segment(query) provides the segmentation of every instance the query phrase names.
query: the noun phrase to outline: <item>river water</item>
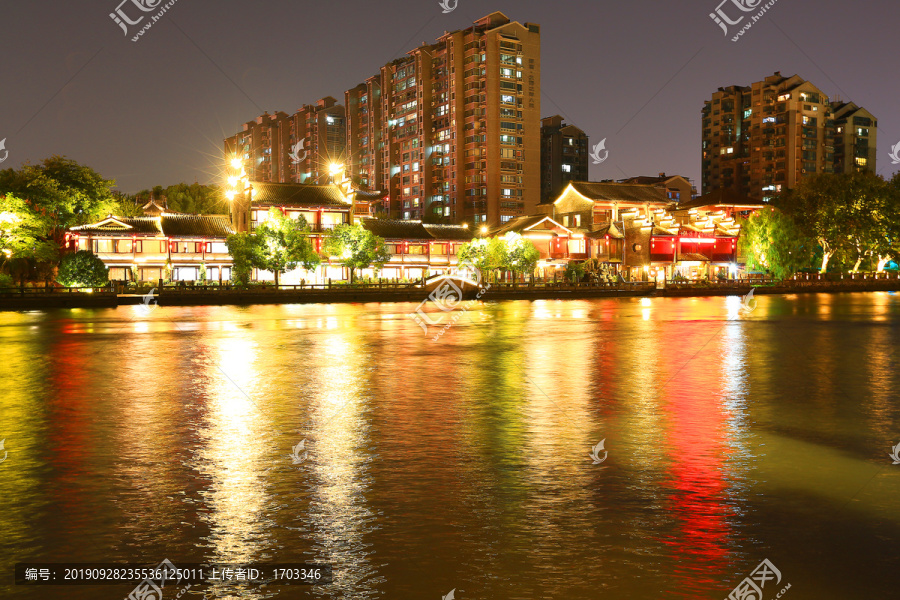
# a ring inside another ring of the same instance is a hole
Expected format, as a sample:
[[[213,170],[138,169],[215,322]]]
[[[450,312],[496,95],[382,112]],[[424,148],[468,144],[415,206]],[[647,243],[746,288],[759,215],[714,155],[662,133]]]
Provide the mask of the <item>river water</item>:
[[[724,598],[766,558],[780,577],[764,583],[764,598],[809,598],[900,598],[900,467],[888,456],[900,440],[900,383],[896,351],[900,338],[900,293],[760,296],[754,310],[742,310],[741,298],[625,299],[500,302],[474,305],[435,342],[408,316],[415,304],[384,304],[158,308],[146,315],[139,307],[0,314],[0,435],[8,457],[0,466],[0,598],[122,599],[131,586],[24,587],[12,585],[13,564],[24,561],[281,563],[316,562],[333,565],[334,583],[318,587],[226,585],[188,589],[181,598],[328,598],[441,599],[454,590],[456,600]],[[306,455],[295,462],[291,449],[304,440]]]

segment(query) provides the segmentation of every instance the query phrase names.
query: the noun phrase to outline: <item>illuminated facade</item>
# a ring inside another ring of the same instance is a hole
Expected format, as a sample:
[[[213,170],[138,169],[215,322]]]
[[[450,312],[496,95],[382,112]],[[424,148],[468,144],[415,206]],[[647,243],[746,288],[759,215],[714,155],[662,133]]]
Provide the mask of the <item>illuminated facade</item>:
[[[194,281],[203,278],[212,281],[230,280],[232,260],[225,244],[225,238],[233,232],[227,216],[163,213],[152,217],[109,217],[99,222],[71,228],[66,235],[67,247],[71,250],[88,250],[98,256],[110,270],[109,279],[120,281],[146,281],[155,282],[161,279],[176,281]]]
[[[224,141],[225,158],[229,160],[236,158],[242,160],[250,180],[271,183],[328,183],[329,165],[336,162],[342,162],[345,156],[346,132],[344,107],[333,97],[324,97],[312,105],[305,105],[291,116],[283,112],[272,114],[266,113],[253,121],[245,123],[242,131]]]
[[[388,190],[382,209],[394,219],[401,219],[497,225],[534,211],[540,199],[540,25],[512,21],[497,11],[475,22],[473,27],[443,34],[435,44],[426,44],[381,68],[380,73],[345,93],[347,108],[348,159],[351,180],[374,190]]]
[[[557,197],[570,181],[587,181],[589,177],[588,155],[589,149],[589,136],[582,130],[572,125],[565,124],[562,116],[556,115],[542,119],[541,136],[541,202],[545,202]]]
[[[705,103],[702,113],[702,190],[704,194],[719,188],[731,189],[755,200],[767,201],[783,190],[793,188],[802,177],[819,173],[848,172],[855,170],[876,171],[875,150],[877,123],[870,113],[852,104],[834,103],[817,87],[798,76],[785,77],[778,72],[748,87],[736,86],[721,88]],[[840,156],[836,152],[839,143],[842,150]]]

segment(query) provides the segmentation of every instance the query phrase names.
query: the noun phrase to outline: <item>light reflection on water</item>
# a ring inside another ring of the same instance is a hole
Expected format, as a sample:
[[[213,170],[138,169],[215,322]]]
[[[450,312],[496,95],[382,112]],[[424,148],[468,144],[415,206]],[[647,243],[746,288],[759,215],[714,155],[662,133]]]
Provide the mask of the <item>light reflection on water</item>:
[[[778,566],[798,598],[890,597],[897,586],[900,473],[886,455],[900,435],[895,351],[900,323],[896,293],[757,297],[757,309],[742,312],[740,297],[488,303],[474,307],[435,343],[408,317],[412,304],[160,308],[145,316],[125,309],[0,314],[0,392],[0,439],[6,438],[9,461],[0,464],[0,569],[24,560],[332,563],[336,583],[319,589],[222,586],[205,592],[215,598],[438,598],[455,588],[458,598],[721,598],[765,557]],[[7,587],[4,598],[122,598],[129,589],[81,587],[31,589]],[[587,453],[604,438],[609,460],[593,466]],[[291,448],[306,438],[309,461],[292,465]]]

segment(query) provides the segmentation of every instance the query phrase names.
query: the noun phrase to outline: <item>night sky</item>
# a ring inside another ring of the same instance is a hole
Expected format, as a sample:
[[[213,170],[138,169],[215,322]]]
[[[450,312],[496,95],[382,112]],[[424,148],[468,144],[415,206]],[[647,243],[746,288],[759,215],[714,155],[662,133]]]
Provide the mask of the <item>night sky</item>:
[[[122,0],[84,0],[77,2],[5,2],[0,9],[0,140],[6,138],[7,159],[0,168],[15,167],[59,153],[93,167],[127,193],[182,182],[219,183],[223,139],[265,110],[291,112],[328,94],[343,102],[343,92],[377,72],[380,66],[446,31],[464,28],[488,13],[500,10],[513,20],[542,25],[542,115],[560,114],[589,133],[593,144],[607,137],[608,161],[590,168],[593,180],[666,173],[689,176],[700,186],[700,109],[719,86],[751,84],[776,71],[809,79],[833,99],[852,100],[870,110],[879,120],[878,172],[886,177],[898,169],[887,154],[900,139],[900,80],[897,76],[896,52],[900,5],[897,1],[780,0],[734,44],[709,17],[721,0],[599,2],[595,0],[503,0],[491,2],[460,0],[455,11],[443,15],[437,0],[401,0],[305,2],[294,0],[233,1],[179,0],[135,44],[130,38],[148,19],[124,33],[109,16]],[[741,14],[728,2],[733,18]],[[140,13],[128,2],[135,19]]]

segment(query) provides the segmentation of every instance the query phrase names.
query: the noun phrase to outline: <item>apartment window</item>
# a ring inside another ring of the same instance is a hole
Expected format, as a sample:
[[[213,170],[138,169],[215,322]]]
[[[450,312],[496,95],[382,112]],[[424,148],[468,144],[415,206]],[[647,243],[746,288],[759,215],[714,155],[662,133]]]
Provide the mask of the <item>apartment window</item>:
[[[505,95],[501,95],[501,103],[514,105],[516,104],[516,100],[515,96],[511,95],[507,95],[503,94]]]
[[[562,171],[566,173],[571,173],[571,165],[567,164],[563,164],[562,167]]]
[[[861,137],[868,137],[869,133],[869,129],[867,128],[857,128],[857,135]]]

